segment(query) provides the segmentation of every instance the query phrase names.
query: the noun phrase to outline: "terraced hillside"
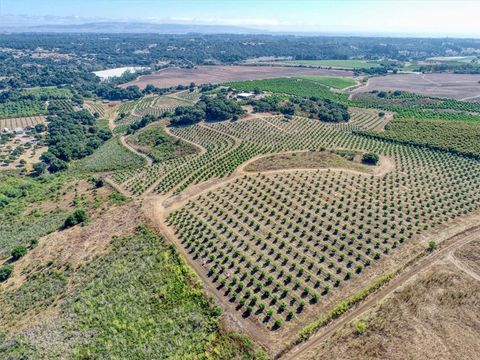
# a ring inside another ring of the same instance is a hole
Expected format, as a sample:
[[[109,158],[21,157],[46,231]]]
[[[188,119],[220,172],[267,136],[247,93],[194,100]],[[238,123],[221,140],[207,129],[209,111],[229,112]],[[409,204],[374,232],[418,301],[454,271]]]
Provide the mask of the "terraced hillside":
[[[329,124],[301,117],[268,116],[228,122],[204,123],[186,127],[168,129],[169,134],[201,148],[200,153],[157,163],[145,168],[115,173],[111,178],[125,191],[133,195],[152,194],[157,209],[154,216],[164,225],[162,229],[181,249],[225,309],[240,321],[251,335],[273,351],[278,341],[294,341],[305,325],[344,299],[401,264],[413,254],[425,248],[425,238],[430,232],[475,212],[480,207],[480,164],[475,160],[441,151],[431,150],[355,134],[358,128],[381,130],[386,120],[373,110],[354,110],[351,123]],[[245,172],[245,166],[268,154],[308,151],[324,152],[332,149],[344,149],[356,153],[374,152],[380,154],[380,163],[367,171],[351,166],[328,167],[311,165],[308,169],[281,169],[263,172]]]

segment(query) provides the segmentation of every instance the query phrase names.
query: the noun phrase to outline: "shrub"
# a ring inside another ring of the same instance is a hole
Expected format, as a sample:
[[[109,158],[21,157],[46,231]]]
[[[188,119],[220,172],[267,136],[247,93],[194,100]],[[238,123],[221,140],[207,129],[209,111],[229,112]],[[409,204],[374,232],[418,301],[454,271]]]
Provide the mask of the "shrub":
[[[13,271],[13,266],[11,265],[5,265],[0,267],[0,282],[2,282],[8,279]]]
[[[369,165],[375,165],[378,163],[379,159],[379,155],[375,153],[365,153],[362,158],[362,162]]]
[[[282,323],[283,322],[279,319],[275,320],[273,327],[273,329],[277,329],[280,328],[280,327]]]
[[[26,247],[21,245],[19,245],[14,248],[11,253],[12,260],[15,261],[26,255],[27,251]]]
[[[63,226],[64,228],[68,228],[84,222],[88,220],[88,217],[86,213],[83,209],[77,209],[65,219]]]
[[[363,334],[368,327],[368,323],[367,322],[363,320],[360,320],[356,322],[355,327],[356,333],[359,335]]]
[[[436,242],[434,240],[430,240],[432,241],[429,241],[428,245],[428,249],[431,253],[432,252],[436,250],[438,246]]]

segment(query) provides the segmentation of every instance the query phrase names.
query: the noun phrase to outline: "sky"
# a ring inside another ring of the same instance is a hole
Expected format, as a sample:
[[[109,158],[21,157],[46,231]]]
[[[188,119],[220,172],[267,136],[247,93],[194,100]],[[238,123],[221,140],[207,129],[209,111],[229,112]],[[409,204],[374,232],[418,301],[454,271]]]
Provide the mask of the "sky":
[[[120,21],[143,21],[163,23],[177,23],[223,25],[251,27],[273,31],[340,33],[399,34],[480,37],[480,0],[313,0],[79,0],[0,0],[0,25],[20,24],[25,25],[72,23],[113,20]]]

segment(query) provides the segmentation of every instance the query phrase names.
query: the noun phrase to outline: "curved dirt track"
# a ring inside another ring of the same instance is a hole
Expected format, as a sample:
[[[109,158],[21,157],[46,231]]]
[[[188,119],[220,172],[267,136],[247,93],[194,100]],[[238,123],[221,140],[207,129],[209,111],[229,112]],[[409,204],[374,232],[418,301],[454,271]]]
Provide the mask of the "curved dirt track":
[[[387,284],[378,291],[370,296],[351,311],[347,313],[336,321],[322,329],[309,340],[293,348],[278,358],[283,360],[292,359],[304,359],[321,356],[321,353],[315,352],[322,348],[322,343],[342,327],[364,313],[370,308],[393,292],[422,271],[426,269],[437,261],[446,257],[450,258],[453,252],[472,241],[480,239],[480,224],[461,232],[444,241],[440,249],[424,256],[402,271]]]
[[[148,166],[153,164],[153,160],[151,158],[144,154],[140,152],[133,147],[127,143],[125,138],[122,134],[122,136],[120,136],[120,140],[123,146],[124,146],[131,151],[136,154],[140,156],[146,160]]]

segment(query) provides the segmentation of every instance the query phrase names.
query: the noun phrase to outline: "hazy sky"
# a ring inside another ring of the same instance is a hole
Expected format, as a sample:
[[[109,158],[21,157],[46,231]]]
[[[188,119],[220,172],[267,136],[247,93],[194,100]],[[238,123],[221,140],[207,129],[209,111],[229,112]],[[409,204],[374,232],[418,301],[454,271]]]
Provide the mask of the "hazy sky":
[[[459,35],[480,37],[480,0],[335,0],[173,0],[0,0],[0,22],[29,21],[33,23],[50,22],[78,22],[86,20],[137,20],[174,23],[186,23],[247,26],[282,31],[358,32],[376,33],[431,34],[452,36]]]

